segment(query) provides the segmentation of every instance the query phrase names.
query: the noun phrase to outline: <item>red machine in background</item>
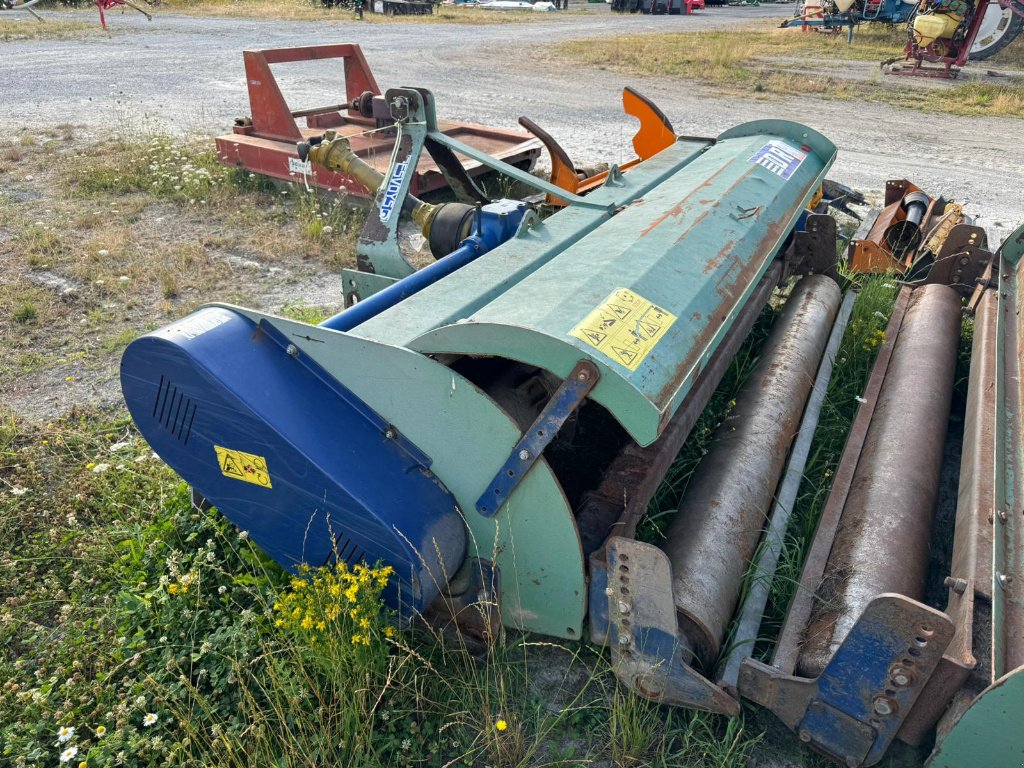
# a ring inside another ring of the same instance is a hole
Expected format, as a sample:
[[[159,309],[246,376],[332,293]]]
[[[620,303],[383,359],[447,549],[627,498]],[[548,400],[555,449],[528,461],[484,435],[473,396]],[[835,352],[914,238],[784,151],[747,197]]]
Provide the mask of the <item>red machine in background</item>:
[[[373,197],[363,185],[350,176],[300,161],[295,144],[320,137],[327,129],[347,138],[355,154],[382,174],[388,170],[396,138],[395,120],[404,116],[393,114],[394,105],[387,103],[358,44],[337,44],[247,51],[243,53],[251,116],[237,119],[233,132],[216,138],[218,153],[224,163],[287,182],[300,176],[319,187],[360,197]],[[326,59],[342,59],[345,85],[344,100],[324,106],[297,110],[291,110],[271,70],[272,65]],[[541,143],[526,133],[461,122],[439,121],[440,131],[505,162],[529,170],[541,153]],[[414,195],[449,187],[445,172],[457,173],[459,163],[471,177],[488,171],[483,165],[439,147],[427,147],[431,157],[423,157],[417,166],[410,191]]]
[[[932,77],[953,78],[967,62],[979,36],[991,35],[994,31],[1001,31],[1003,41],[1013,40],[1024,24],[1024,0],[999,0],[998,5],[988,0],[921,0],[908,26],[909,37],[905,50],[905,61],[910,62],[910,67],[891,68],[890,73]],[[1000,30],[989,30],[994,16],[998,16],[996,24]],[[939,64],[939,67],[930,67],[925,64]],[[893,64],[896,60],[885,63]]]

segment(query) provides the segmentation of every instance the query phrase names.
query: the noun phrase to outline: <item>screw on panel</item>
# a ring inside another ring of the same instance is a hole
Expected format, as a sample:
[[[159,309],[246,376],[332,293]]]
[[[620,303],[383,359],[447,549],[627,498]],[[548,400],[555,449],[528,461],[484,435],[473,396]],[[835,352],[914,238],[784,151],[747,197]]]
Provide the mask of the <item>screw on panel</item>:
[[[289,344],[286,349],[286,353],[290,356],[296,357],[299,353],[299,350],[295,344]]]
[[[997,515],[998,519],[1002,522],[1006,522],[1008,518],[1008,513],[1005,508],[997,510]]]
[[[397,433],[393,428],[389,427],[385,430],[384,435],[386,439],[394,439]]]
[[[530,457],[530,453],[527,449],[523,449],[519,452],[518,456],[521,461],[527,461]]]
[[[1004,573],[997,573],[997,580],[1000,586],[1004,588],[1008,588],[1012,582],[1012,576]]]
[[[799,732],[799,737],[801,741],[807,743],[811,741],[811,736],[810,732],[805,729],[801,729]]]

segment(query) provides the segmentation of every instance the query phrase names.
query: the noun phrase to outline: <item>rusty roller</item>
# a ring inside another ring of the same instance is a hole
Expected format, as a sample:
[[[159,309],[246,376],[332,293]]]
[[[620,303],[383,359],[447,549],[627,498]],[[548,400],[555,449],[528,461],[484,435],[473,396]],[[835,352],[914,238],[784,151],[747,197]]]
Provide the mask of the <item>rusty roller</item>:
[[[763,348],[759,363],[737,397],[737,405],[716,433],[712,448],[702,461],[668,531],[664,548],[672,564],[673,593],[681,627],[695,652],[706,662],[713,662],[737,602],[746,566],[755,551],[791,443],[799,429],[800,419],[840,303],[840,291],[835,282],[824,276],[807,276],[798,283]]]
[[[805,631],[797,672],[810,678],[820,674],[871,600],[883,593],[897,593],[920,600],[923,596],[931,532],[953,387],[961,318],[961,299],[951,287],[931,284],[913,292],[857,468],[819,592],[820,600]]]

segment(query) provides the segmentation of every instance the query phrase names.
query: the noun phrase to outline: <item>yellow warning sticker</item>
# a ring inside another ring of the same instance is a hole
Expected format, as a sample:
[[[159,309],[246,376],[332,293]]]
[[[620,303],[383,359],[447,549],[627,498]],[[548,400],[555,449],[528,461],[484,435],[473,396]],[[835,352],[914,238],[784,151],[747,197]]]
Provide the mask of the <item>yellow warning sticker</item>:
[[[614,291],[582,321],[571,330],[570,335],[592,346],[614,361],[634,371],[676,320],[676,316],[627,289],[621,288]]]
[[[271,480],[266,461],[264,457],[214,445],[219,465],[223,475],[227,477],[251,483],[267,488],[272,488]]]

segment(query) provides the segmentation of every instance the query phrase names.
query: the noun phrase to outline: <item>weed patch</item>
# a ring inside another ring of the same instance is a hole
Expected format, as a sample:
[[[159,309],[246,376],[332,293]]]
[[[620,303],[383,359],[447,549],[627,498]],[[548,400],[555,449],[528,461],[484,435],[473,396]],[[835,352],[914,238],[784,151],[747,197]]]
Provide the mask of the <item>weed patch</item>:
[[[16,18],[0,18],[0,42],[12,42],[28,40],[60,40],[78,38],[100,33],[100,28],[98,22],[93,23],[47,19],[43,21],[36,19],[26,12],[19,12]],[[5,12],[4,16],[15,16],[10,12]]]

